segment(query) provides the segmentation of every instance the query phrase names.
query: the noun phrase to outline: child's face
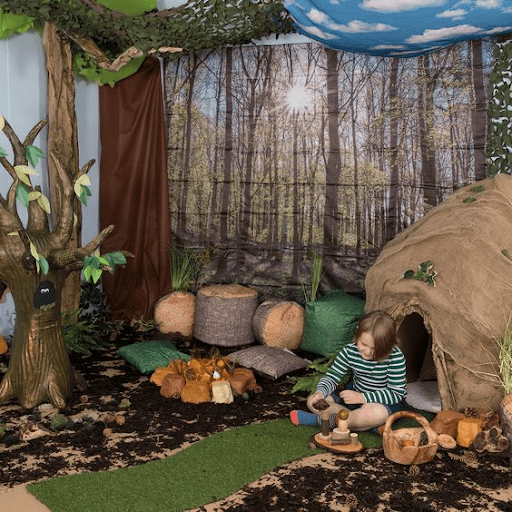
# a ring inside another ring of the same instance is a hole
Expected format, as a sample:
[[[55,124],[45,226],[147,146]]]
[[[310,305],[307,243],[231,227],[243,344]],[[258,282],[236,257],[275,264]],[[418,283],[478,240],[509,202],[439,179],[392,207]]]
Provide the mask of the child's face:
[[[367,332],[363,332],[357,340],[356,343],[357,348],[361,355],[363,359],[368,360],[372,360],[374,355],[375,349],[375,345],[373,335]]]

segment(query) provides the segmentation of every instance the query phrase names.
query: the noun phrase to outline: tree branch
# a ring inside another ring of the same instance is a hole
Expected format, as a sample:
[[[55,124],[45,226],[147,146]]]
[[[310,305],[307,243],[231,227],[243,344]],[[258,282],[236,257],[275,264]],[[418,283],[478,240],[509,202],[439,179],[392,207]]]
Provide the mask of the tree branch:
[[[80,248],[64,249],[54,250],[49,256],[49,263],[54,268],[64,268],[69,272],[83,268],[83,258],[94,251],[110,234],[114,230],[114,225],[110,225],[104,229],[97,235],[85,246]],[[126,257],[134,257],[134,255],[128,251],[119,251]]]
[[[5,125],[3,130],[7,137],[12,147],[14,154],[14,166],[19,165],[26,165],[27,161],[25,153],[25,148],[24,146],[14,131],[12,127],[4,117]]]
[[[108,58],[91,38],[85,38],[70,32],[66,32],[67,36],[78,44],[93,60],[95,62],[103,69],[116,72],[132,59],[144,55],[144,53],[136,47],[132,46],[127,49],[112,62]]]
[[[38,136],[40,132],[47,123],[47,119],[43,119],[36,124],[27,135],[23,143],[24,147],[31,145],[33,145],[34,140]]]

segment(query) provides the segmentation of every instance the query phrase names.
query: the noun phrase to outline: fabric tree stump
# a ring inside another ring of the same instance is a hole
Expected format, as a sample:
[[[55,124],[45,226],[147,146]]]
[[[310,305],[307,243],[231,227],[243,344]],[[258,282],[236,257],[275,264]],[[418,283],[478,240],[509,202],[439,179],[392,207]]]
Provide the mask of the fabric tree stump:
[[[255,339],[252,328],[252,317],[258,305],[258,294],[256,290],[236,284],[204,286],[197,293],[195,331],[194,336],[199,340],[205,343],[218,346],[239,346],[254,343]]]
[[[285,349],[294,350],[299,348],[301,343],[303,333],[305,312],[304,308],[295,302],[291,301],[283,301],[280,299],[269,299],[258,306],[253,316],[252,324],[253,332],[257,341],[268,346],[280,349]]]
[[[182,336],[191,338],[194,334],[195,313],[196,303],[196,296],[189,292],[176,291],[163,297],[156,303],[154,315],[156,326],[161,333],[168,334],[166,333],[178,334]]]
[[[426,352],[431,350],[435,367],[442,408],[461,411],[470,406],[482,412],[497,409],[503,396],[500,380],[497,339],[504,335],[512,309],[512,177],[501,174],[460,189],[385,246],[375,263],[368,271],[365,282],[367,311],[379,309],[391,314],[397,320],[399,344],[406,356],[409,381],[416,380],[421,373],[421,365],[430,355]],[[427,272],[422,272],[419,266],[427,261],[433,265]],[[417,368],[408,368],[415,363]]]

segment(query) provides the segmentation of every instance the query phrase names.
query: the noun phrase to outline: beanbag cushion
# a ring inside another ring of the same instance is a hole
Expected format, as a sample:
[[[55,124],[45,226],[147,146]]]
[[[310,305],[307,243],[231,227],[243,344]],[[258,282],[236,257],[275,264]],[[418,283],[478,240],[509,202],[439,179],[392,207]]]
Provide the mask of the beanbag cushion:
[[[307,303],[305,307],[305,321],[301,349],[307,351],[326,356],[336,353],[347,343],[352,341],[359,320],[365,313],[365,302],[358,298],[347,294],[342,291],[331,291],[318,300]]]
[[[153,372],[158,367],[165,367],[171,361],[175,359],[182,359],[188,361],[191,356],[181,353],[171,342],[164,340],[152,340],[144,342],[139,342],[124,346],[117,350],[118,354],[127,361],[136,367],[141,373],[146,374]]]
[[[298,356],[289,351],[261,345],[257,346],[251,347],[233,353],[229,355],[229,359],[233,362],[240,365],[254,370],[269,377],[276,379],[283,375],[306,367],[310,362]]]

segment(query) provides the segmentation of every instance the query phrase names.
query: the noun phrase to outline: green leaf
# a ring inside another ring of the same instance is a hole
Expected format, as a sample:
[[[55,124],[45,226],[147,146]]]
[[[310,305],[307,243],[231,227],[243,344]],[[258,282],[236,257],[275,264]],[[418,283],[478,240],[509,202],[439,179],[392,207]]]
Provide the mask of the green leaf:
[[[84,268],[90,265],[90,263],[92,259],[92,257],[90,256],[85,256],[84,259],[84,263],[83,261]]]
[[[35,167],[40,159],[44,157],[44,152],[39,148],[38,147],[29,145],[30,146],[26,146],[25,150],[25,154],[27,159],[32,167]]]
[[[85,192],[87,196],[91,196],[92,194],[92,193],[89,188],[88,186],[84,185],[82,185],[82,192]]]
[[[38,261],[41,270],[44,275],[47,275],[49,271],[49,264],[47,260],[42,256],[40,256]]]
[[[422,262],[419,267],[421,271],[426,272],[432,268],[433,267],[433,263],[430,261],[424,261],[426,262]]]
[[[89,282],[91,278],[92,272],[92,270],[90,266],[86,266],[83,271],[83,274],[85,281]]]
[[[92,270],[97,269],[98,269],[101,267],[101,263],[99,257],[94,255],[90,257],[92,258],[91,259],[89,265],[90,266]]]
[[[16,191],[16,197],[27,209],[29,206],[29,192],[26,187],[22,184],[21,184],[17,186]]]
[[[404,279],[409,279],[414,277],[414,271],[410,269],[411,270],[407,270],[404,274]]]
[[[98,268],[94,268],[92,272],[92,278],[94,283],[97,283],[102,274],[102,270]]]
[[[2,148],[0,148],[0,158],[7,156],[7,155],[6,151]]]
[[[125,257],[122,253],[118,251],[108,253],[103,256],[110,261],[113,265],[123,265],[127,263],[127,261]]]
[[[88,188],[83,186],[82,185],[80,194],[78,197],[79,201],[85,206],[87,206],[87,199],[88,195],[85,189]]]
[[[104,259],[106,258],[101,256],[100,255],[99,260],[102,265],[110,266],[110,262],[106,259]]]

